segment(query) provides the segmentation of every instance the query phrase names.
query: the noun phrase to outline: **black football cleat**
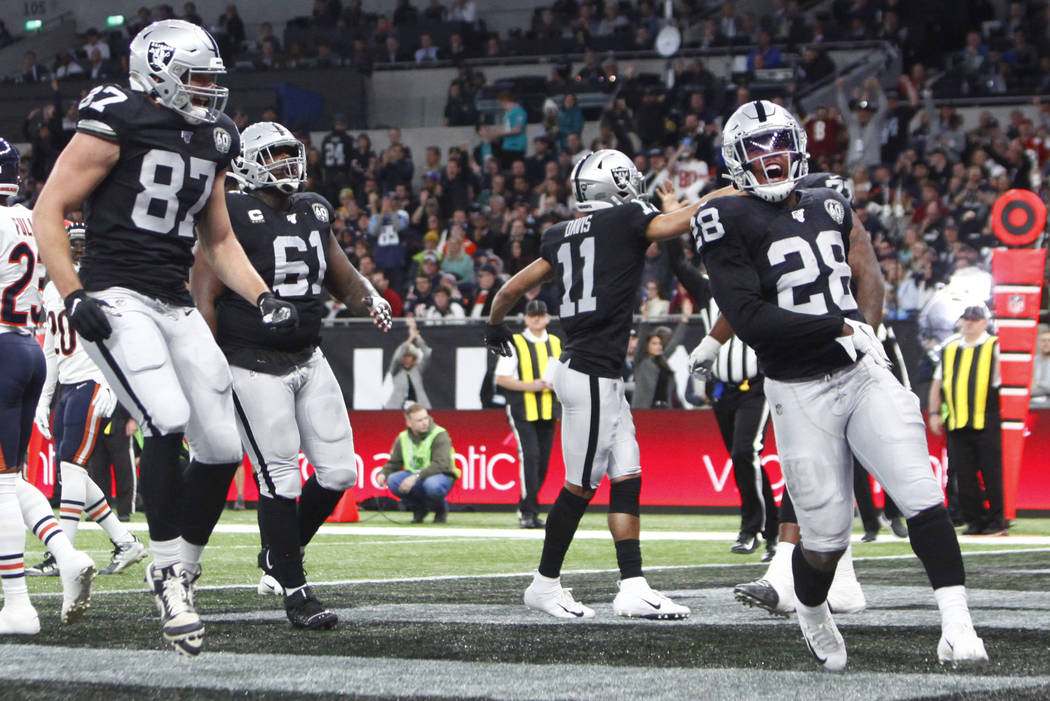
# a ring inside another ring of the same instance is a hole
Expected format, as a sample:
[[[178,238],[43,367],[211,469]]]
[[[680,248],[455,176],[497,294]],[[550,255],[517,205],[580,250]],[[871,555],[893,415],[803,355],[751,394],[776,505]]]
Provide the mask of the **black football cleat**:
[[[286,614],[293,627],[308,630],[326,630],[334,628],[338,622],[338,617],[334,612],[327,610],[319,600],[313,596],[310,587],[306,586],[285,597]]]

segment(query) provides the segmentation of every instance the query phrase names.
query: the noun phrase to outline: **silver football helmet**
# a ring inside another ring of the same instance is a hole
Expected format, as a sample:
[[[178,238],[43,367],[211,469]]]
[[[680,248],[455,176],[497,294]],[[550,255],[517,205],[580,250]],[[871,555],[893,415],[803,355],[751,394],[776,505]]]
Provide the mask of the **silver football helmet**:
[[[769,101],[761,100],[744,103],[728,119],[723,128],[722,154],[731,179],[738,189],[748,191],[769,202],[780,202],[788,197],[802,178],[808,174],[807,136],[789,110]],[[783,165],[768,159],[787,154],[787,171],[783,173]],[[760,183],[756,172],[763,173],[765,182]]]
[[[284,126],[275,122],[257,122],[245,128],[241,134],[241,154],[231,162],[231,172],[240,180],[245,191],[267,188],[274,188],[287,195],[295,193],[306,180],[306,154],[304,145]],[[278,157],[283,151],[284,157]]]
[[[602,149],[587,154],[577,162],[570,175],[570,181],[578,210],[588,212],[623,204],[639,197],[642,190],[642,177],[630,158],[621,152],[613,149]]]
[[[228,88],[217,86],[213,80],[226,72],[217,44],[208,32],[197,25],[181,20],[163,20],[151,24],[140,31],[131,42],[129,49],[129,68],[130,86],[133,90],[145,93],[167,107],[179,113],[191,124],[214,123],[224,109],[228,95]],[[203,77],[205,84],[198,84],[195,80]]]

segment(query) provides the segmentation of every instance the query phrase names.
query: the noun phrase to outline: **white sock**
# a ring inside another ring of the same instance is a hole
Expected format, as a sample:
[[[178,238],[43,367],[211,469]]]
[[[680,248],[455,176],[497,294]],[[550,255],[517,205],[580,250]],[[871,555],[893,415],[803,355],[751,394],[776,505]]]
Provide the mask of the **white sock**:
[[[196,545],[188,542],[181,538],[179,540],[179,558],[184,567],[189,566],[194,569],[199,566],[202,553],[205,547],[204,545]]]
[[[109,505],[103,492],[85,471],[85,511],[88,517],[100,525],[114,544],[120,544],[132,542],[134,538],[123,523],[118,520]]]
[[[942,629],[954,624],[972,625],[972,621],[968,606],[966,589],[964,585],[944,586],[933,591],[941,614]]]
[[[163,568],[180,563],[179,545],[182,538],[176,538],[169,540],[162,541],[156,540],[151,540],[150,545],[155,567]]]
[[[780,542],[763,578],[770,582],[776,591],[781,602],[785,604],[790,600],[794,601],[794,584],[792,566],[792,556],[796,543]]]
[[[538,586],[538,588],[545,589],[551,589],[560,588],[560,576],[553,578],[547,577],[541,574],[535,570],[533,584]]]
[[[85,496],[86,482],[91,480],[84,468],[71,462],[64,461],[59,464],[62,480],[62,487],[60,507],[60,523],[63,531],[71,543],[75,543],[78,528],[85,506]]]
[[[852,547],[850,543],[845,552],[838,561],[831,588],[838,586],[851,585],[857,581],[852,558]]]
[[[19,478],[16,485],[16,491],[24,525],[32,530],[35,536],[39,538],[53,555],[60,570],[68,560],[76,551],[58,523],[46,498],[36,487]]]
[[[17,493],[17,482],[24,482],[17,473],[0,474],[0,570],[3,574],[2,585],[4,604],[18,606],[31,605],[24,572],[25,527],[22,521]]]

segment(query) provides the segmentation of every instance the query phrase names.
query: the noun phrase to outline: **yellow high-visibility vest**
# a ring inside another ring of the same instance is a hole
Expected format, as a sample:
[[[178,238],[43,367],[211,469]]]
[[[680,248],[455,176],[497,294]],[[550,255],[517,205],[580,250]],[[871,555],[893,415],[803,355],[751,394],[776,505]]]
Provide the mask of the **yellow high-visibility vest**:
[[[549,359],[561,357],[561,340],[548,332],[546,342],[530,342],[521,332],[513,335],[518,358],[519,379],[526,383],[544,377]],[[554,417],[554,396],[550,390],[543,390],[538,392],[528,391],[521,392],[525,413],[526,421],[535,421],[540,419],[549,420]]]
[[[985,429],[989,395],[992,389],[993,368],[992,364],[997,336],[990,336],[979,346],[965,348],[961,347],[962,338],[954,339],[945,344],[942,351],[943,394],[948,408],[947,427],[949,431],[968,427],[978,430]]]

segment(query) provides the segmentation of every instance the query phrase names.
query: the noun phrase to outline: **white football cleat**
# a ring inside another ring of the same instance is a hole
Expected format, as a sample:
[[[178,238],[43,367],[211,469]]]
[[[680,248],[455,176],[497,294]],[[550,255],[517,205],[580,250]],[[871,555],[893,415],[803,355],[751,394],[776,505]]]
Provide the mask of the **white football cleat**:
[[[37,613],[31,603],[27,602],[23,604],[6,604],[0,612],[0,634],[16,634],[31,635],[39,633],[40,625]]]
[[[961,623],[947,626],[942,630],[942,634],[938,646],[938,657],[941,664],[952,662],[954,666],[985,663],[989,659],[982,639],[976,633],[972,624]]]
[[[106,567],[101,570],[99,574],[108,575],[120,573],[135,563],[145,559],[149,554],[147,549],[143,543],[133,536],[133,540],[126,543],[115,544],[111,561]]]
[[[90,586],[96,574],[95,566],[91,557],[80,551],[74,551],[65,567],[60,569],[60,577],[63,589],[63,601],[61,611],[61,623],[66,624],[74,622],[83,617],[90,605]]]
[[[810,652],[823,666],[826,671],[839,672],[845,668],[847,661],[847,654],[844,641],[836,626],[826,602],[822,605],[823,611],[823,618],[816,623],[808,623],[803,615],[798,616],[801,629]]]
[[[838,614],[850,614],[862,612],[866,607],[866,600],[858,580],[853,576],[834,579],[827,595],[827,602],[831,612]]]
[[[536,573],[532,582],[524,592],[524,602],[529,608],[540,611],[559,618],[578,619],[595,617],[594,610],[575,600],[571,594],[571,589],[563,588],[560,583],[560,578],[548,578]]]
[[[651,589],[644,577],[634,577],[619,581],[619,592],[612,603],[616,615],[632,618],[643,618],[657,620],[673,620],[684,619],[690,615],[690,608],[676,603],[663,594]]]
[[[184,574],[180,565],[172,565],[161,568],[151,562],[146,568],[147,582],[151,585],[161,618],[163,636],[179,653],[189,656],[196,656],[201,652],[204,636],[204,626],[194,608],[189,595]]]
[[[263,573],[257,588],[257,592],[261,595],[271,595],[284,596],[284,590],[281,584],[272,575]]]

